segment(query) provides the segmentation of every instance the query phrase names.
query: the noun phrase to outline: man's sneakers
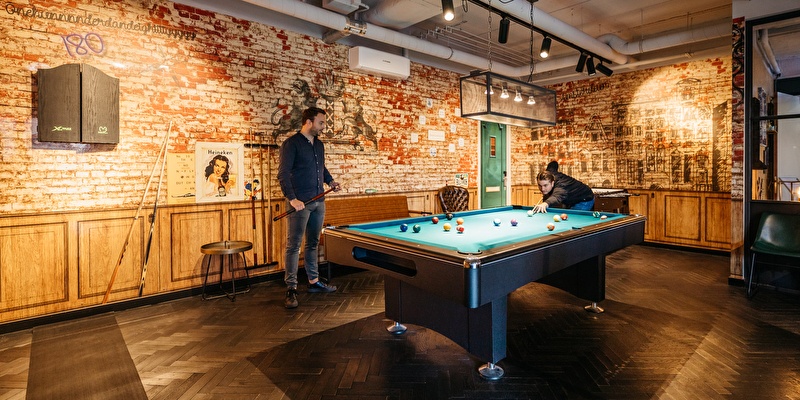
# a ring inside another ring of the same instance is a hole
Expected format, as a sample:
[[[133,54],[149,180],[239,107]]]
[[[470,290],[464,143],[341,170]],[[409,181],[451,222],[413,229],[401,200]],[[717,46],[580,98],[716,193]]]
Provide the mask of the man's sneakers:
[[[317,281],[316,283],[308,285],[308,293],[327,293],[334,292],[337,290],[337,286],[327,285],[321,281]]]
[[[297,298],[297,293],[296,289],[289,288],[287,291],[285,302],[285,307],[288,309],[292,309],[298,307],[299,304]]]

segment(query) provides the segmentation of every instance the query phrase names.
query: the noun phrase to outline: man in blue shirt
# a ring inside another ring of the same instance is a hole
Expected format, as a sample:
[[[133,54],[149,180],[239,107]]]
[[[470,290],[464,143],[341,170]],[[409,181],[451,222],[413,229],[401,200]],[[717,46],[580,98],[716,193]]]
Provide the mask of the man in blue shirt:
[[[299,252],[302,241],[305,236],[304,258],[305,268],[309,280],[308,293],[326,293],[336,291],[336,286],[328,285],[319,280],[318,265],[318,246],[325,213],[324,197],[306,204],[312,198],[324,192],[323,183],[337,191],[342,188],[333,178],[325,166],[324,145],[317,137],[326,127],[326,112],[320,108],[312,107],[302,111],[302,126],[298,132],[284,141],[280,148],[280,161],[277,177],[282,191],[288,202],[296,211],[288,216],[288,232],[285,256],[285,281],[288,289],[285,301],[285,308],[295,308],[299,305],[297,298]]]

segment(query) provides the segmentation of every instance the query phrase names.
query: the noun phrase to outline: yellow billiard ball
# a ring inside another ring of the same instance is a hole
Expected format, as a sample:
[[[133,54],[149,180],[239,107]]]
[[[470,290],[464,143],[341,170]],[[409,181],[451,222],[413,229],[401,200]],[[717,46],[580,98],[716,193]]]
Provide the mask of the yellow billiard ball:
[[[443,224],[443,227],[444,231],[450,231],[451,229],[451,225],[450,223],[447,223]]]
[[[562,218],[558,215],[554,215],[553,218],[554,222],[561,222]]]

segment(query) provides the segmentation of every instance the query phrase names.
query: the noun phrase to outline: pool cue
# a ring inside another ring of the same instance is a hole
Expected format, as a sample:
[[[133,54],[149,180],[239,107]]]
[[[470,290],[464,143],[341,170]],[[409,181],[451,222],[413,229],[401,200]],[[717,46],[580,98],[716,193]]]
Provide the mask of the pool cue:
[[[165,148],[161,162],[161,170],[157,187],[152,214],[148,239],[145,255],[145,259],[143,264],[138,292],[138,296],[141,297],[143,292],[151,248],[157,212],[159,196],[164,174],[165,166],[168,153],[168,148]],[[168,128],[167,137],[170,135],[172,127],[172,122],[171,120]]]
[[[329,188],[329,189],[305,202],[303,204],[307,205],[321,198],[327,194],[335,190],[335,187],[334,187]],[[273,221],[277,221],[297,211],[293,208],[291,208],[291,209],[273,218]]]
[[[162,153],[166,150],[169,134],[166,134],[161,146],[157,160],[153,167],[140,203],[130,227],[117,261],[103,299],[101,304],[106,303],[110,294],[112,288],[117,274],[121,265],[122,261],[130,240],[132,236],[135,225],[138,220],[140,214],[153,179],[158,164],[158,160],[162,158]]]
[[[266,242],[266,238],[269,238],[270,250],[266,259],[265,262],[268,265],[276,265],[277,263],[273,258],[273,252],[272,250],[274,242],[273,237],[273,224],[269,223],[267,228],[268,230],[268,235],[265,235],[265,244]],[[271,145],[267,143],[268,149],[268,153],[267,159],[268,171],[267,173],[269,185],[267,187],[271,188],[272,177],[271,164]],[[265,223],[271,217],[273,212],[271,198],[271,189],[269,195],[267,199],[268,209],[268,217],[264,218]],[[263,195],[267,193],[266,191],[262,191],[262,198],[263,200]]]
[[[253,242],[256,242],[257,238],[257,226],[256,222],[255,201],[256,190],[255,179],[255,154],[251,149],[251,192],[250,196],[251,210],[252,223],[253,235]],[[257,247],[254,247],[253,252],[254,255],[253,260],[253,264],[257,264],[258,260]],[[251,144],[254,144],[255,140],[255,136],[251,128],[249,128],[249,139],[251,140]]]
[[[264,154],[263,150],[264,142],[263,137],[264,133],[263,132],[259,134],[259,149],[260,159],[259,159],[261,183],[261,199],[260,203],[261,211],[262,239],[262,248],[263,252],[262,259],[262,264],[267,265],[269,259],[271,259],[271,249],[267,250],[267,242],[268,236],[267,227],[266,212],[264,203],[267,193],[266,189],[272,184],[264,181]]]

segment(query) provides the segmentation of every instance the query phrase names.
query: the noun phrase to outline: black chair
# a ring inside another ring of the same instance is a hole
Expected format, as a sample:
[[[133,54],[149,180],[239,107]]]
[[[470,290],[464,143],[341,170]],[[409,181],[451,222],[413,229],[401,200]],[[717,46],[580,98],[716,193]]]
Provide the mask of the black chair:
[[[751,249],[752,254],[750,270],[747,282],[747,297],[750,298],[754,295],[753,282],[755,275],[756,256],[760,255],[760,263],[800,268],[800,215],[781,214],[768,212],[764,212],[761,217],[755,239]]]
[[[459,186],[448,185],[438,189],[438,198],[441,207],[444,213],[460,211],[465,211],[469,209],[469,193],[466,188]]]

